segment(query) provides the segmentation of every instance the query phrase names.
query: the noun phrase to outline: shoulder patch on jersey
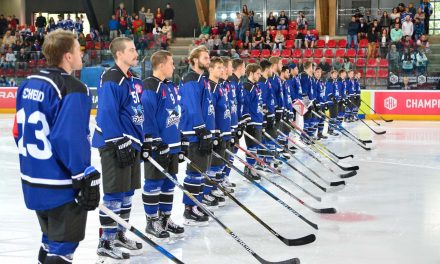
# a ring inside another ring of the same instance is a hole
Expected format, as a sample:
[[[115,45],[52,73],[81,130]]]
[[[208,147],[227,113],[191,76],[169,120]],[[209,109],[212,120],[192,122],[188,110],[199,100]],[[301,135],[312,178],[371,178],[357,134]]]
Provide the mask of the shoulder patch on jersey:
[[[195,72],[191,71],[188,73],[184,76],[183,76],[182,80],[183,84],[184,84],[191,81],[198,81],[200,77],[200,75]]]
[[[121,72],[121,71],[113,67],[103,73],[101,81],[102,83],[107,82],[113,82],[118,84],[119,86],[125,77]]]
[[[143,86],[144,90],[150,90],[157,93],[159,89],[161,81],[158,79],[154,77],[149,77],[143,80]]]
[[[64,81],[64,85],[62,89],[62,94],[64,91],[64,94],[75,93],[83,93],[90,94],[86,85],[76,78],[70,75],[65,75],[63,74]]]
[[[251,92],[254,86],[253,84],[249,82],[245,82],[243,85],[243,88],[250,92],[250,90]]]

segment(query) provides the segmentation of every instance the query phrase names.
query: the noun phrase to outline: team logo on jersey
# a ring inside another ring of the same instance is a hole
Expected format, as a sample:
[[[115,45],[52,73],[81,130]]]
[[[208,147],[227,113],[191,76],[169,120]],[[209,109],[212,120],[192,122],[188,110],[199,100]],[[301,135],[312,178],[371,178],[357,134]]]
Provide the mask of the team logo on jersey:
[[[224,119],[231,119],[231,111],[228,109],[226,109],[224,113]]]
[[[132,121],[137,125],[142,125],[144,121],[143,111],[141,103],[140,105],[139,103],[136,107],[132,106],[132,109],[135,114],[132,117]]]
[[[235,102],[234,101],[231,105],[231,113],[234,113],[234,115],[237,111],[237,106]]]
[[[173,109],[166,109],[166,110],[168,113],[168,117],[166,121],[166,128],[168,128],[174,125],[176,125],[177,128],[180,121],[180,108],[181,107],[177,106]]]
[[[259,113],[263,114],[263,105],[260,103],[258,104],[257,113]]]
[[[209,102],[208,111],[208,115],[214,115],[215,113],[215,109],[213,103],[212,105],[212,100],[208,100]]]

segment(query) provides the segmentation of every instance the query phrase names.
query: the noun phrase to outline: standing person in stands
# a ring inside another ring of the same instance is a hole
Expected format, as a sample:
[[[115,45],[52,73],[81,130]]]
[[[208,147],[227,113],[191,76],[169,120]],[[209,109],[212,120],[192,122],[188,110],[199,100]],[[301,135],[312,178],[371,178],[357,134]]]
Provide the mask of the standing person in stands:
[[[368,35],[368,57],[367,57],[368,59],[373,58],[375,58],[376,50],[376,46],[378,38],[378,35],[376,31],[376,27],[373,27],[369,30]]]
[[[351,48],[353,43],[355,49],[357,50],[358,46],[357,37],[357,35],[359,31],[359,24],[356,20],[356,16],[352,16],[351,21],[348,25],[347,38],[347,48]]]
[[[42,14],[40,11],[39,15],[36,20],[35,25],[37,27],[37,31],[40,35],[44,35],[45,30],[47,23],[46,18],[42,16]]]
[[[118,37],[119,25],[119,21],[117,20],[115,15],[112,15],[112,16],[108,23],[109,33],[110,40],[112,40],[117,37]]]
[[[239,28],[239,34],[240,38],[244,43],[245,35],[246,31],[250,31],[249,26],[250,21],[249,18],[249,13],[246,5],[243,5],[243,9],[241,15],[241,24]]]
[[[171,24],[173,23],[174,17],[175,17],[173,8],[172,8],[170,3],[167,3],[166,5],[166,9],[164,11],[164,18],[165,22],[167,19],[170,23]]]
[[[146,33],[152,33],[154,25],[154,15],[151,11],[151,9],[147,9],[147,13],[146,11],[145,16],[146,21],[145,23],[146,29],[145,27]]]
[[[120,19],[122,17],[127,17],[127,10],[125,8],[124,3],[120,3],[118,8],[117,8],[115,13],[116,19]]]
[[[423,0],[423,1],[420,5],[420,7],[425,15],[425,21],[424,19],[425,27],[425,33],[428,34],[429,34],[429,24],[430,18],[433,13],[433,11],[431,3],[430,4],[429,0]]]
[[[383,31],[384,28],[387,32],[387,34],[389,34],[392,21],[388,14],[388,12],[384,11],[379,23],[380,26]]]
[[[164,17],[161,11],[161,10],[160,6],[159,9],[158,7],[154,16],[155,25],[159,27],[162,27],[164,23]]]

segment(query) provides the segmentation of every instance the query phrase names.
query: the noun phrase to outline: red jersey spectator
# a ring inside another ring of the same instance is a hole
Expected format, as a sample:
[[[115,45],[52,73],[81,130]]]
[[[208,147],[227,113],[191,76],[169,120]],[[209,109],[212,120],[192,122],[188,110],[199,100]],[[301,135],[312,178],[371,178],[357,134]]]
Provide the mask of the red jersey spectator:
[[[155,14],[155,24],[160,27],[162,27],[164,23],[164,20],[163,15],[161,11],[161,7],[157,8],[157,10]]]
[[[121,17],[127,17],[127,11],[124,6],[124,3],[120,3],[118,8],[116,10],[115,14],[117,19],[119,19]]]

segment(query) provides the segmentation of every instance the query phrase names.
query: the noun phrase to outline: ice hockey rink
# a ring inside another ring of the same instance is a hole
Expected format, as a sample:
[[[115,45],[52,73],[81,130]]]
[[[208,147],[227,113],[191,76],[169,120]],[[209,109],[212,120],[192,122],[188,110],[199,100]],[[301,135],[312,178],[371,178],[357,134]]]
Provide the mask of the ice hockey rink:
[[[285,245],[229,199],[224,207],[214,210],[216,216],[243,240],[249,247],[266,260],[279,261],[297,257],[305,264],[369,264],[373,263],[388,264],[431,264],[440,263],[440,122],[419,122],[397,121],[376,126],[370,121],[365,121],[377,130],[387,130],[386,135],[375,135],[360,122],[348,124],[347,128],[360,138],[373,140],[373,150],[367,152],[344,137],[330,138],[326,143],[331,150],[340,155],[355,154],[354,159],[345,159],[340,163],[361,166],[357,176],[346,179],[346,188],[335,192],[325,193],[286,166],[283,167],[283,173],[317,196],[322,197],[322,202],[315,201],[286,180],[278,176],[271,176],[272,179],[315,208],[335,207],[338,213],[332,215],[321,215],[311,211],[263,179],[262,184],[306,218],[319,226],[319,230],[315,230],[256,187],[246,182],[236,173],[232,173],[231,178],[238,186],[234,196],[282,236],[292,239],[314,233],[317,238],[315,242],[304,246],[290,247]],[[1,139],[0,144],[0,202],[0,263],[36,263],[41,234],[35,213],[26,209],[22,194],[17,150],[11,135],[12,115],[0,115]],[[185,238],[159,244],[186,263],[259,263],[238,244],[216,222],[212,221],[208,227],[185,227]],[[74,263],[93,263],[98,259],[95,253],[98,242],[98,211],[89,214],[85,239],[80,245],[74,256]],[[131,263],[173,263],[145,243],[144,253],[131,259]],[[130,223],[143,231],[146,223],[142,205],[141,194],[139,190],[135,194]],[[296,155],[328,181],[342,180],[316,162],[299,151]],[[173,216],[174,220],[181,225],[183,219],[182,192],[176,187]],[[297,163],[292,161],[295,166],[321,185],[329,187]],[[92,164],[100,168],[98,153],[94,150]],[[344,172],[328,163],[338,173]],[[183,182],[183,173],[179,173],[179,181]],[[237,160],[236,165],[243,167]]]

